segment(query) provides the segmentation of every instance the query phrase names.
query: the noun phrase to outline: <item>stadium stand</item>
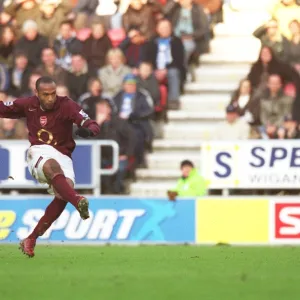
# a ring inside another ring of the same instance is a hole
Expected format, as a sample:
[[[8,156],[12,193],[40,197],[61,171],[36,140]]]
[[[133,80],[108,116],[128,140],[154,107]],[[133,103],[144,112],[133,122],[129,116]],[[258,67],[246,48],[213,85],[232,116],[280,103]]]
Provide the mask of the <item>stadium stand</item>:
[[[218,129],[224,125],[231,129],[235,119],[249,127],[249,138],[271,138],[266,134],[268,121],[261,122],[261,103],[266,101],[265,93],[269,83],[268,76],[278,72],[283,85],[279,87],[292,101],[274,130],[276,138],[287,138],[291,136],[284,124],[289,120],[297,125],[299,121],[300,89],[299,68],[300,64],[299,49],[300,42],[299,3],[293,0],[236,1],[206,0],[149,0],[91,1],[37,0],[15,1],[5,1],[0,16],[0,84],[2,101],[10,101],[14,98],[32,94],[35,80],[43,74],[54,76],[64,94],[70,94],[73,100],[86,106],[91,116],[96,116],[94,103],[104,98],[110,103],[113,112],[134,128],[146,122],[137,112],[139,107],[128,110],[125,104],[133,101],[129,92],[120,93],[128,81],[137,83],[137,92],[149,106],[153,116],[147,115],[147,132],[133,130],[137,149],[146,149],[141,157],[125,157],[131,185],[121,191],[136,196],[163,196],[181,174],[177,166],[181,160],[190,159],[201,171],[199,150],[202,142],[216,138]],[[0,122],[0,138],[27,138],[23,121],[15,123],[20,134],[13,134],[14,123]],[[247,92],[238,91],[240,81],[247,78],[252,85]],[[261,45],[270,47],[274,52],[259,56]],[[250,70],[255,71],[260,80],[254,84]],[[97,79],[97,89],[94,94],[90,84]],[[271,18],[284,18],[284,23],[279,24]],[[234,129],[227,137],[239,138]],[[149,64],[149,71],[145,76],[140,74]],[[180,88],[180,99],[170,99],[177,94]],[[172,26],[172,36],[168,31],[168,26]],[[237,115],[232,119],[231,114]]]

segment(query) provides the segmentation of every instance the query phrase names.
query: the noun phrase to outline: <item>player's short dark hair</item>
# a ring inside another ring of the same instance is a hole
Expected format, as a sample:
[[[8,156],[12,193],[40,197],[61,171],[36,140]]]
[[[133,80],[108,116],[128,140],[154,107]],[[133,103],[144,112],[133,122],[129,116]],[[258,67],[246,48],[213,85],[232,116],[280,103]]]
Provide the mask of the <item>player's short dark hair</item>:
[[[180,168],[182,168],[186,166],[190,166],[190,167],[194,168],[194,164],[189,160],[183,160],[180,165]]]
[[[50,77],[46,76],[43,76],[39,78],[36,82],[36,90],[39,91],[40,85],[43,84],[56,84],[54,80]]]

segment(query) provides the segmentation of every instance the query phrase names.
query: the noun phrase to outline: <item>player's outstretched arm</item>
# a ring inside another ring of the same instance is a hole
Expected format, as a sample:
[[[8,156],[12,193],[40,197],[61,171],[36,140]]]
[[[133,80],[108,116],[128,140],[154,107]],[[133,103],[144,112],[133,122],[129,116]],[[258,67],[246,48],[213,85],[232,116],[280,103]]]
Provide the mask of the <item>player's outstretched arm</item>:
[[[94,121],[89,118],[89,117],[82,109],[79,105],[71,100],[70,99],[69,106],[69,111],[71,114],[71,119],[78,127],[77,131],[74,133],[79,136],[83,138],[86,138],[98,135],[100,131],[100,128],[98,124]]]
[[[25,100],[23,99],[17,99],[14,101],[4,102],[0,102],[0,118],[18,119],[21,118],[26,117],[24,105]]]
[[[89,119],[87,120],[85,120],[82,126],[79,126],[75,133],[79,136],[83,138],[86,138],[98,135],[99,131],[100,133],[100,128],[98,124],[94,121]]]

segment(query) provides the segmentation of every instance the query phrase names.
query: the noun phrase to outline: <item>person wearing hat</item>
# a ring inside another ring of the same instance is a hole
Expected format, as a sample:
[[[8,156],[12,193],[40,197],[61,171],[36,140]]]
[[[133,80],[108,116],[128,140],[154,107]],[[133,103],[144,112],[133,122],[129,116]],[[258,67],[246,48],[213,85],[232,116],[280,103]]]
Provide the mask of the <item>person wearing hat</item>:
[[[123,88],[113,99],[116,105],[118,115],[122,119],[128,120],[135,132],[136,140],[137,141],[135,153],[137,165],[145,166],[145,153],[146,147],[151,145],[153,137],[153,133],[152,128],[150,123],[150,119],[154,112],[153,101],[149,94],[145,91],[137,88],[137,80],[136,76],[132,74],[129,74],[124,77],[123,84]]]
[[[23,52],[27,55],[28,59],[29,66],[33,68],[37,67],[41,62],[41,56],[43,49],[48,48],[48,42],[47,38],[43,36],[38,33],[38,27],[36,22],[32,20],[27,20],[23,25],[22,29],[23,35],[16,44],[15,48],[15,52],[19,52],[19,51]]]
[[[207,188],[206,183],[204,177],[200,175],[198,171],[190,160],[185,160],[180,163],[181,177],[177,182],[175,189],[167,191],[167,195],[170,201],[175,201],[176,197],[199,197],[207,195]]]
[[[217,140],[244,140],[249,138],[250,132],[250,127],[246,120],[245,119],[240,117],[239,115],[239,111],[238,107],[232,104],[231,104],[227,106],[226,111],[226,121],[222,122],[217,126],[215,134],[213,138]]]
[[[22,27],[24,23],[28,20],[36,20],[40,14],[40,12],[38,4],[35,0],[6,0],[4,3],[4,12],[11,16],[12,19],[15,19],[17,24],[18,36],[22,36]]]
[[[47,37],[49,40],[50,45],[52,45],[57,35],[58,35],[61,22],[65,19],[67,14],[71,11],[72,7],[69,0],[41,0],[39,6],[41,13],[36,21],[38,25],[39,33]]]

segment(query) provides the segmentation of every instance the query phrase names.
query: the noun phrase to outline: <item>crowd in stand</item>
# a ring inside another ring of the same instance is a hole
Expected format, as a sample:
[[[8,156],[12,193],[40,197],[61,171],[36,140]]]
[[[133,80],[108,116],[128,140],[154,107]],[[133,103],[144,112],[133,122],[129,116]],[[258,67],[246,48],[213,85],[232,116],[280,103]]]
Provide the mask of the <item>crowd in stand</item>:
[[[272,19],[260,27],[252,34],[261,41],[261,50],[257,61],[253,64],[247,77],[241,81],[237,90],[233,93],[231,101],[226,110],[227,121],[219,127],[217,133],[218,139],[244,139],[251,138],[274,139],[293,139],[300,138],[300,3],[295,0],[282,0],[275,5],[272,14]]]
[[[91,118],[95,119],[102,128],[101,133],[96,139],[112,139],[117,141],[120,146],[120,170],[113,180],[104,183],[104,192],[124,193],[123,180],[127,172],[145,164],[145,152],[151,150],[153,137],[161,137],[161,127],[166,118],[166,109],[179,109],[179,98],[188,75],[193,80],[193,67],[198,63],[200,55],[209,51],[209,41],[212,36],[212,24],[219,21],[222,6],[221,0],[115,0],[1,0],[0,7],[0,101],[12,101],[18,97],[27,97],[35,94],[35,83],[40,76],[50,76],[57,82],[57,95],[70,97],[84,108]],[[11,120],[1,119],[0,124],[0,139],[22,139],[28,137],[24,120]],[[102,152],[102,167],[110,168],[112,155],[108,148]]]

